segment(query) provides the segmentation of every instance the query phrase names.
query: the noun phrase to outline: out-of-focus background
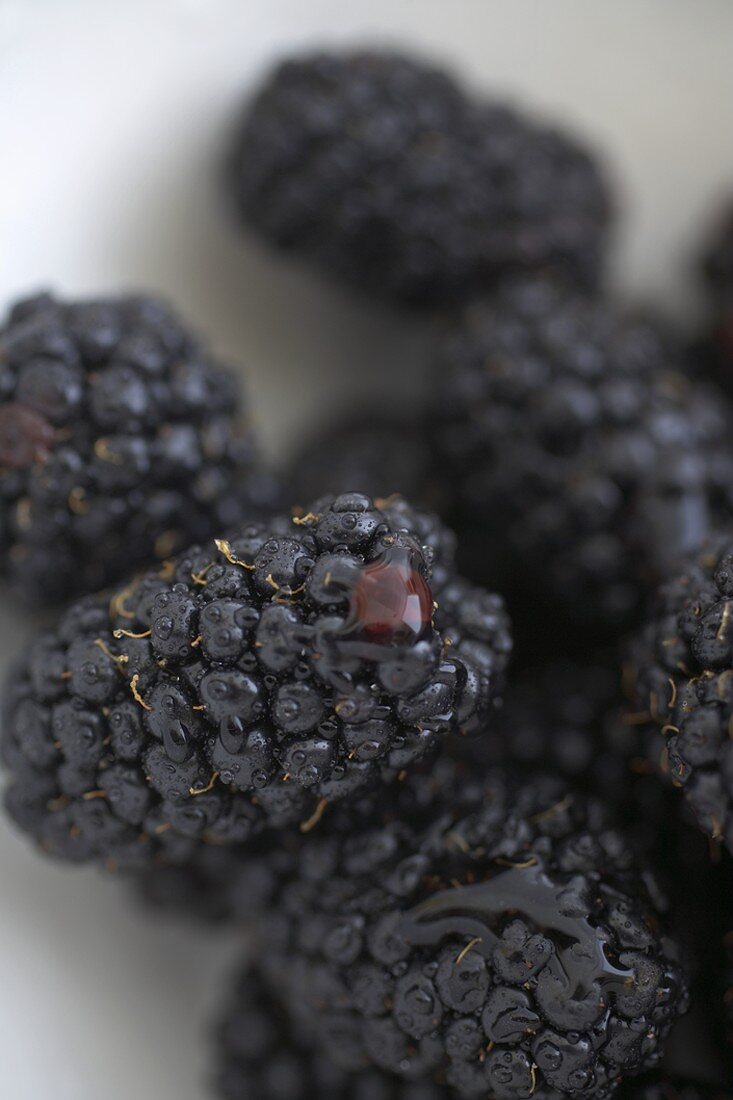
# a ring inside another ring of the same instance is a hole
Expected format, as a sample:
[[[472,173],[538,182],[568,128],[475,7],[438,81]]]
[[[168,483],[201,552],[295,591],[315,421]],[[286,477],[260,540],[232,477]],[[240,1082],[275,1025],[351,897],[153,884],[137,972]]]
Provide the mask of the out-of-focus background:
[[[352,0],[0,0],[0,304],[44,286],[75,296],[138,287],[164,292],[242,371],[263,439],[276,457],[331,406],[380,388],[398,403],[414,396],[429,347],[429,326],[361,300],[271,256],[233,229],[218,193],[216,171],[228,126],[242,97],[274,57],[308,45],[370,40],[402,44],[455,68],[474,88],[512,100],[573,130],[606,155],[620,202],[613,277],[619,295],[654,303],[681,325],[694,323],[699,307],[693,259],[716,208],[733,187],[733,142],[731,138],[733,7],[729,0],[556,0]],[[0,1096],[15,1100],[205,1100],[206,1039],[203,1023],[232,964],[233,935],[192,930],[182,922],[151,919],[132,903],[124,884],[43,861],[0,822]],[[0,595],[0,659],[3,669],[36,625]]]

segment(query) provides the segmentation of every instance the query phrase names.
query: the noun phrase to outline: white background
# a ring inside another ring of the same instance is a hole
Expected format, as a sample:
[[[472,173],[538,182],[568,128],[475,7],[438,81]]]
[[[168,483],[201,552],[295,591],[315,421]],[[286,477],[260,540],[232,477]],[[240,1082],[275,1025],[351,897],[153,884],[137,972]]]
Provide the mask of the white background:
[[[317,40],[395,39],[460,67],[468,81],[570,124],[604,151],[616,177],[621,222],[614,253],[614,283],[625,297],[650,299],[680,323],[691,323],[700,307],[691,262],[713,212],[733,182],[733,3],[723,0],[358,0],[0,0],[0,304],[45,285],[73,294],[143,287],[167,293],[222,353],[241,365],[264,440],[276,456],[327,404],[390,381],[387,393],[408,397],[418,383],[427,342],[426,327],[370,305],[282,263],[233,233],[220,203],[215,172],[227,126],[241,96],[274,55]],[[124,887],[95,872],[53,867],[0,824],[0,1099],[12,1100],[204,1100],[205,1020],[235,953],[234,937],[150,919],[131,905]],[[0,651],[6,660],[34,626],[3,594],[0,609]]]

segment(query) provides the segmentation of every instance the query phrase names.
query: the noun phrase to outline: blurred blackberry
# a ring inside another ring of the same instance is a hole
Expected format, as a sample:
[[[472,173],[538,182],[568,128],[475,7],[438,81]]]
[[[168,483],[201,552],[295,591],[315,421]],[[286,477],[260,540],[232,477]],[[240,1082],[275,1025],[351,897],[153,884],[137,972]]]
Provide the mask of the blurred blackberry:
[[[266,827],[315,826],[329,804],[402,774],[451,732],[481,731],[498,698],[511,640],[501,598],[468,586],[452,573],[453,538],[434,517],[414,511],[399,497],[376,507],[368,497],[354,493],[318,500],[307,513],[248,525],[208,548],[195,547],[109,595],[84,599],[71,607],[56,628],[39,637],[9,685],[1,747],[12,778],[6,802],[13,819],[51,854],[73,860],[101,860],[125,867],[142,867],[155,860],[188,861],[201,843],[238,845]]]
[[[0,332],[0,567],[17,593],[34,604],[57,603],[74,594],[95,590],[127,573],[136,564],[164,557],[272,506],[275,486],[258,461],[251,433],[239,420],[239,400],[234,375],[217,364],[165,303],[141,296],[71,303],[44,294],[16,304]]]
[[[724,389],[729,393],[733,393],[733,206],[731,206],[718,227],[715,241],[704,258],[703,272],[710,301],[710,326],[699,350],[705,365]]]
[[[328,1058],[299,1039],[284,1009],[252,966],[243,967],[232,998],[218,1028],[216,1081],[218,1094],[226,1100],[312,1100],[315,1096],[331,1100],[447,1100],[449,1090],[428,1082],[406,1082],[376,1070],[350,1074],[334,1065]]]
[[[437,395],[432,436],[440,465],[456,500],[454,523],[474,544],[469,576],[495,570],[503,579],[510,608],[521,624],[521,645],[545,651],[562,628],[564,649],[587,647],[587,627],[595,644],[637,615],[640,596],[673,558],[701,542],[714,515],[729,508],[733,499],[733,459],[730,411],[717,394],[689,383],[660,330],[648,322],[621,316],[602,300],[573,294],[547,282],[523,279],[504,285],[492,300],[469,307],[446,338],[437,362]]]
[[[307,844],[262,925],[261,959],[272,987],[280,991],[304,1040],[349,1072],[371,1065],[407,1078],[445,1081],[459,1097],[493,1096],[497,1100],[609,1097],[624,1077],[658,1064],[671,1023],[687,1008],[686,984],[676,948],[661,929],[632,851],[599,802],[572,793],[564,781],[536,774],[520,782],[501,770],[482,777],[473,769],[457,775],[455,788],[443,784],[438,808],[425,823],[405,815],[377,820],[365,829],[320,834]]]
[[[137,898],[154,911],[176,918],[208,924],[233,923],[242,926],[247,925],[262,912],[271,901],[282,874],[289,872],[292,852],[286,844],[284,857],[280,853],[281,841],[277,844],[258,846],[255,841],[224,846],[202,844],[180,862],[174,863],[163,858],[140,870],[133,878]],[[254,850],[258,853],[257,874],[253,873],[249,865]]]
[[[698,553],[681,562],[675,575],[659,588],[642,628],[630,649],[629,677],[638,719],[650,727],[651,754],[660,769],[681,789],[701,829],[712,839],[726,844],[733,851],[733,702],[733,531],[713,535]],[[662,736],[654,736],[653,726],[660,727]]]
[[[472,741],[466,746],[468,751],[490,764],[507,764],[535,770],[551,770],[567,778],[574,787],[583,786],[598,793],[597,773],[602,773],[601,786],[607,798],[611,786],[616,793],[625,786],[628,761],[635,751],[634,736],[630,732],[628,743],[618,747],[618,761],[608,759],[616,753],[608,744],[607,728],[620,704],[619,677],[610,654],[607,663],[584,664],[568,659],[559,658],[544,665],[525,670],[508,685],[504,704],[498,716],[496,737]]]
[[[551,268],[579,282],[597,282],[610,220],[606,183],[591,155],[564,134],[530,121],[501,103],[473,104],[446,73],[394,52],[313,53],[285,61],[271,73],[246,111],[233,136],[228,165],[228,186],[242,218],[273,245],[305,256],[327,272],[382,297],[422,305],[465,298],[511,270]]]
[[[659,872],[664,872],[665,894],[667,890],[667,876],[676,863],[676,850],[669,831],[670,800],[668,792],[659,784],[654,767],[646,753],[645,734],[624,714],[624,698],[613,652],[608,650],[587,663],[561,658],[524,670],[509,683],[491,737],[466,739],[452,738],[447,749],[484,769],[501,765],[529,772],[549,771],[566,779],[572,788],[601,799],[622,817],[635,846]]]
[[[342,492],[356,484],[373,497],[386,497],[396,492],[421,503],[428,499],[427,480],[431,462],[429,437],[419,419],[389,417],[370,410],[358,415],[350,414],[339,416],[306,442],[291,461],[287,480],[296,501],[312,499],[325,492]]]

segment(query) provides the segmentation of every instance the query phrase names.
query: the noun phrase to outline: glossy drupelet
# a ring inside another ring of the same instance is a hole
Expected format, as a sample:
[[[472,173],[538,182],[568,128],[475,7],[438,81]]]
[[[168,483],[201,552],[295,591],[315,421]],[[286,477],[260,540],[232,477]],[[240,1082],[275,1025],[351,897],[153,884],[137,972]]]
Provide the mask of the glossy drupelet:
[[[730,735],[733,718],[733,531],[729,530],[708,540],[701,551],[682,562],[674,576],[659,588],[646,616],[646,621],[629,650],[629,678],[637,720],[649,726],[650,753],[663,774],[668,775],[681,790],[701,829],[733,851],[733,740]]]
[[[313,836],[283,881],[275,903],[263,922],[258,957],[273,988],[279,990],[298,1026],[298,1035],[350,1072],[372,1065],[412,1080],[445,1081],[458,1096],[501,1100],[609,1097],[626,1076],[658,1065],[670,1026],[687,1007],[686,983],[676,947],[663,932],[631,850],[599,804],[572,793],[565,782],[538,775],[519,780],[500,770],[481,777],[475,768],[456,768],[453,778],[440,777],[441,792],[427,813],[391,813],[385,799],[369,827]]]
[[[451,732],[482,732],[498,698],[512,641],[501,598],[468,586],[452,573],[453,538],[433,516],[413,511],[400,497],[378,505],[359,493],[316,501],[309,512],[250,525],[204,548],[197,547],[105,596],[81,600],[34,645],[7,688],[2,748],[11,779],[6,802],[14,820],[52,854],[68,859],[104,861],[120,867],[142,867],[154,860],[187,861],[203,843],[239,845],[265,828],[314,827],[331,804],[401,775]]]
[[[225,1100],[312,1100],[319,1097],[329,1100],[449,1100],[449,1090],[428,1081],[411,1083],[374,1069],[354,1075],[338,1067],[323,1054],[298,1038],[285,1010],[252,965],[247,965],[242,970],[217,1031],[216,1069],[214,1078],[217,1094]]]
[[[472,102],[448,75],[420,61],[391,52],[367,51],[349,53],[311,53],[285,61],[270,74],[245,112],[232,139],[227,175],[228,188],[242,218],[269,242],[306,257],[335,276],[380,297],[426,306],[466,298],[512,270],[552,268],[581,283],[597,281],[610,220],[606,183],[589,153],[560,132],[528,120],[504,104]]]
[[[622,315],[601,298],[580,296],[543,280],[521,279],[505,284],[493,299],[469,307],[447,334],[436,359],[436,397],[432,434],[442,475],[453,489],[455,527],[465,535],[462,550],[474,543],[470,575],[478,577],[483,569],[499,571],[520,631],[540,650],[562,630],[565,651],[609,635],[639,614],[641,594],[658,579],[671,559],[696,545],[709,529],[712,517],[728,510],[733,502],[733,454],[730,409],[718,393],[691,383],[663,332],[652,323]]]
[[[133,566],[167,556],[274,506],[275,486],[258,459],[251,432],[240,416],[235,375],[215,362],[166,304],[142,295],[69,303],[45,294],[16,304],[0,332],[0,569],[18,595],[35,604],[59,603],[72,595],[94,591],[128,573]]]

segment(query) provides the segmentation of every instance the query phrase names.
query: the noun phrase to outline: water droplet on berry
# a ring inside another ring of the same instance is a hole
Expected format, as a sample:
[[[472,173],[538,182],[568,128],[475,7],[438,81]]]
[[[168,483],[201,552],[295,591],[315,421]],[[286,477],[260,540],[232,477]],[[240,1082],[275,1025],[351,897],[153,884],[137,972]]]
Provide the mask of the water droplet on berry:
[[[221,721],[219,735],[221,743],[225,750],[234,755],[240,753],[243,749],[245,729],[244,724],[239,716],[235,715],[230,715]]]
[[[190,733],[186,725],[179,721],[166,726],[163,735],[163,742],[166,752],[170,759],[176,763],[184,763],[190,755],[192,748],[190,740]]]
[[[52,446],[54,437],[54,429],[48,421],[33,409],[16,402],[10,402],[0,406],[0,466],[16,470],[28,468],[35,463],[43,460]]]

